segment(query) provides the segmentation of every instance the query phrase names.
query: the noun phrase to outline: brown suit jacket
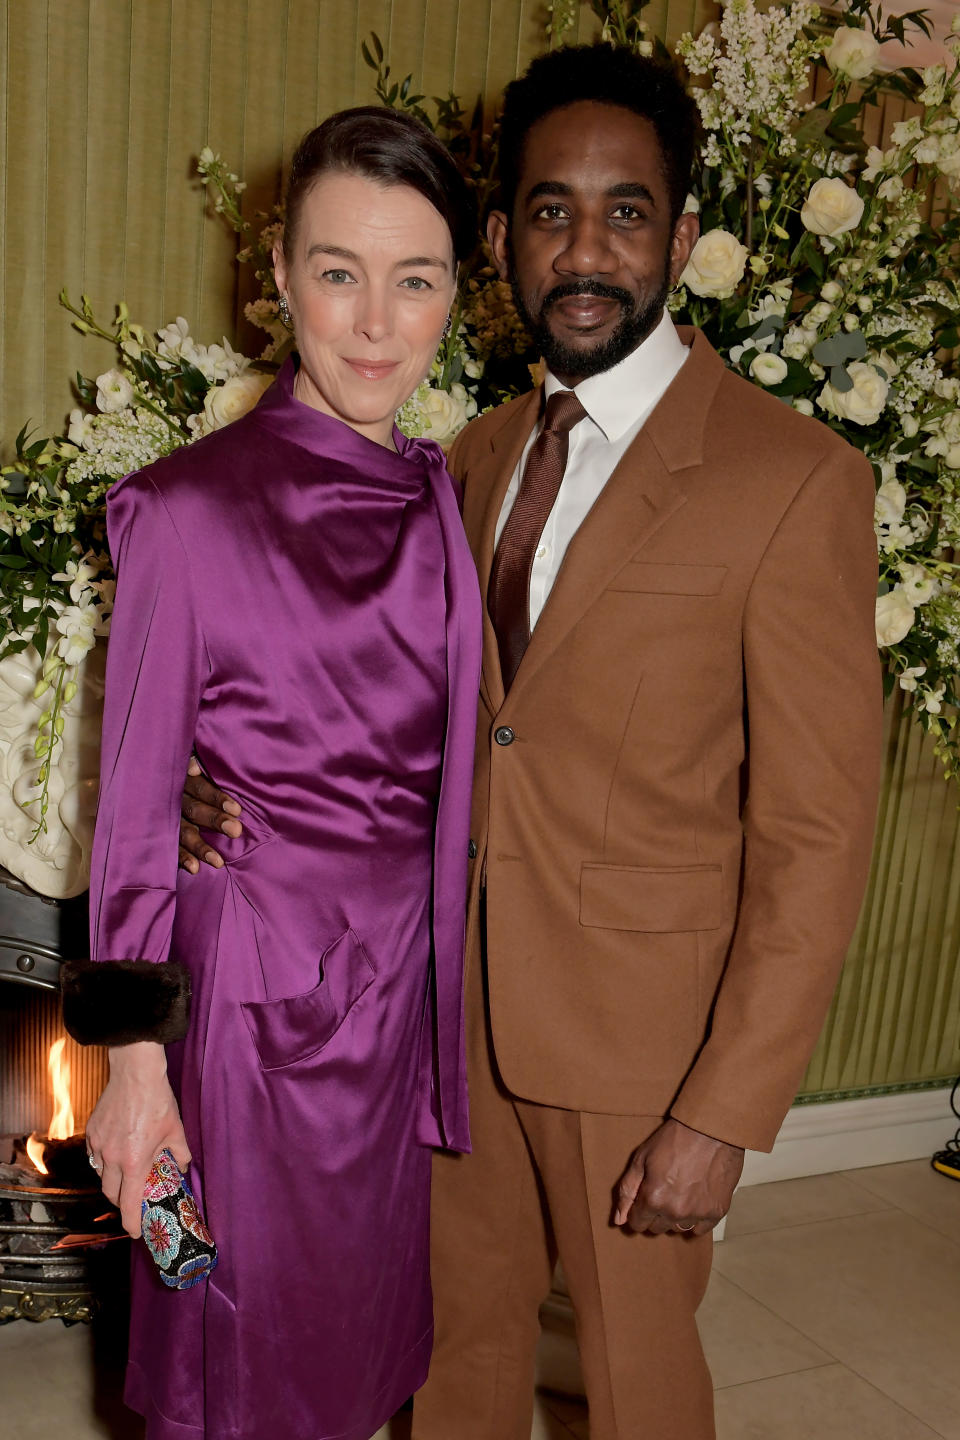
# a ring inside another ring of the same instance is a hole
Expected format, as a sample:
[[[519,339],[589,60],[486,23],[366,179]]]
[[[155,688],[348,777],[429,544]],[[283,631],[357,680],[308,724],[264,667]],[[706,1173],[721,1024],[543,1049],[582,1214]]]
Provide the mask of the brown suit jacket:
[[[626,454],[572,542],[508,697],[504,698],[495,638],[486,614],[472,826],[474,845],[467,965],[481,964],[479,891],[486,880],[486,958],[493,1039],[502,1080],[519,1097],[564,1108],[616,1114],[666,1115],[733,1144],[770,1148],[817,1037],[856,920],[870,856],[879,772],[881,701],[874,623],[877,561],[873,524],[874,485],[869,463],[836,435],[729,372],[702,334],[690,331],[692,354]],[[538,414],[539,391],[473,421],[451,449],[451,469],[465,484],[465,524],[486,593],[502,496]]]

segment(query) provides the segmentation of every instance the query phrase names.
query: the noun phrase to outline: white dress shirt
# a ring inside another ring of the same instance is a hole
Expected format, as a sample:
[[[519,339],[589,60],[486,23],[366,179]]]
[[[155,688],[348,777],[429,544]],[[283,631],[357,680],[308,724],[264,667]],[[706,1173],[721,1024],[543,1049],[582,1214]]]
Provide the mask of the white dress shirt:
[[[666,310],[657,328],[620,363],[579,383],[574,390],[588,415],[571,430],[567,464],[560,489],[543,531],[532,563],[530,592],[530,626],[533,631],[555,581],[568,546],[621,459],[687,358],[689,352],[682,342]],[[499,514],[495,539],[497,544],[514,503],[530,449],[542,426],[539,421],[526,444],[508,488]],[[546,397],[566,388],[548,369],[545,380]]]

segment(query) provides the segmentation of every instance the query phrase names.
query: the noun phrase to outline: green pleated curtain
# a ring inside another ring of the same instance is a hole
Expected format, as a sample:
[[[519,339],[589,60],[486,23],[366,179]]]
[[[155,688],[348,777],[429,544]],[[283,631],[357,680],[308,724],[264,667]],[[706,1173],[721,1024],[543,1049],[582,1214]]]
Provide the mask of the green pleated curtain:
[[[269,210],[280,194],[284,168],[301,133],[342,105],[373,102],[372,74],[361,60],[360,43],[373,29],[381,36],[397,79],[411,72],[416,86],[430,95],[457,92],[469,108],[480,94],[491,116],[499,89],[543,46],[543,0],[0,0],[0,455],[9,460],[14,436],[27,419],[43,433],[58,429],[71,405],[70,380],[76,370],[94,375],[113,362],[108,345],[78,336],[57,304],[59,289],[88,294],[99,317],[108,320],[118,299],[149,329],[184,315],[197,339],[209,343],[225,333],[250,351],[260,341],[241,321],[251,277],[234,266],[235,238],[209,209],[194,173],[195,155],[208,143],[248,182],[243,211]],[[877,847],[867,900],[837,998],[803,1088],[809,1097],[944,1081],[960,1068],[960,902],[957,795],[943,785],[927,745],[894,704],[888,711],[888,761]],[[647,17],[668,41],[716,16],[712,0],[652,0]],[[597,23],[583,6],[575,39],[593,38]],[[901,112],[895,106],[876,122],[885,131]]]

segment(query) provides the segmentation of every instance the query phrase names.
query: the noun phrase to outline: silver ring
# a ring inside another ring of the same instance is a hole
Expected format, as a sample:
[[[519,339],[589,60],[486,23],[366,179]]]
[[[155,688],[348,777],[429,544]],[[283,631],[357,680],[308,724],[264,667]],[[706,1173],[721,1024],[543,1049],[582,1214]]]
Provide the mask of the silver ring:
[[[698,1222],[694,1222],[691,1226],[683,1226],[677,1225],[676,1228],[680,1233],[691,1233],[695,1229]]]
[[[87,1158],[90,1165],[98,1175],[103,1172],[103,1162],[98,1160],[94,1157],[93,1153],[88,1151]]]

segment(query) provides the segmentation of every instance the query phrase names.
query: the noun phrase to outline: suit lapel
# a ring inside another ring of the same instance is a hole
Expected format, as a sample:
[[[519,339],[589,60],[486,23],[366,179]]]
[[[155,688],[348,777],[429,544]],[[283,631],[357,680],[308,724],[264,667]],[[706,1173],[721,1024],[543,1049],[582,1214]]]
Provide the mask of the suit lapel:
[[[724,372],[723,363],[701,333],[680,329],[681,338],[693,347],[689,358],[611,476],[571,543],[510,690],[510,701],[516,698],[619,570],[687,500],[680,477],[683,470],[703,465],[707,413]],[[489,559],[482,579],[485,586],[493,551],[491,530],[489,536]],[[497,661],[498,691],[489,698],[504,700]]]

